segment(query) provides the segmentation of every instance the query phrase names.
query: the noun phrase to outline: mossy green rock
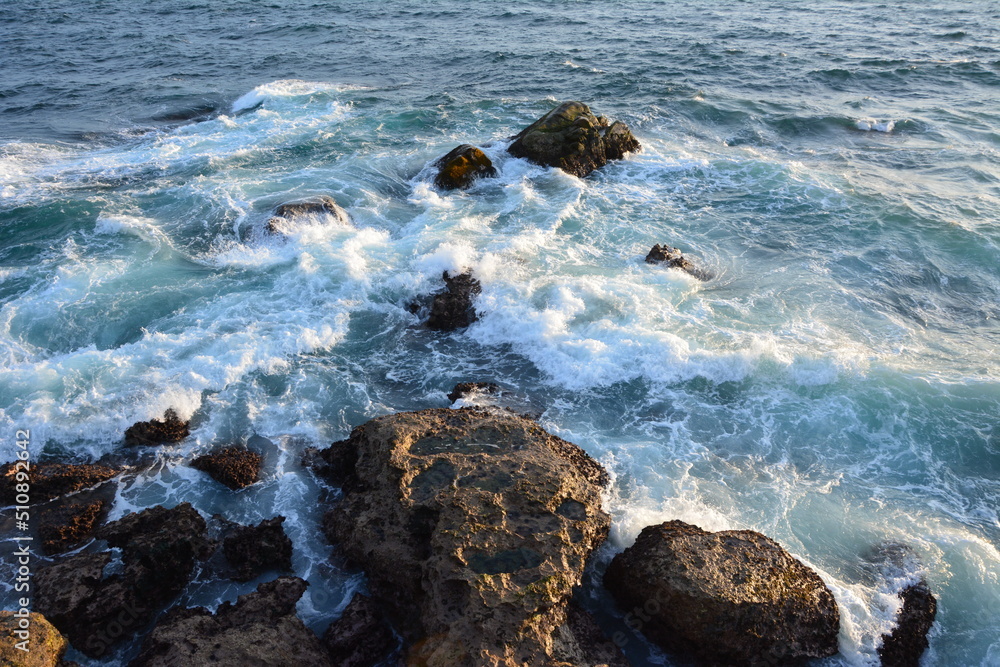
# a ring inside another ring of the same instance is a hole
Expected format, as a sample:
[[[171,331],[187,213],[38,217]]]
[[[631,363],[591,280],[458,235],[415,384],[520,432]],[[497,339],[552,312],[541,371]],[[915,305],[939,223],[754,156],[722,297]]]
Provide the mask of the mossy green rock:
[[[435,185],[442,189],[465,189],[471,186],[474,181],[479,178],[496,176],[497,172],[490,160],[480,148],[466,144],[457,147],[436,162],[439,171],[435,179]]]
[[[17,618],[12,611],[0,611],[0,665],[7,667],[55,667],[60,664],[61,659],[68,646],[68,642],[42,614],[32,612],[29,616],[29,639],[27,645],[28,651],[19,650],[16,645],[24,640],[16,634],[21,619]]]
[[[350,438],[319,454],[323,463],[338,473],[345,496],[324,519],[328,536],[350,558],[366,568],[373,597],[384,606],[407,643],[407,664],[435,667],[586,665],[609,664],[606,657],[597,658],[578,634],[586,624],[570,624],[568,605],[573,588],[580,583],[587,557],[605,538],[611,521],[599,504],[608,474],[580,448],[544,431],[534,422],[502,410],[466,408],[427,410],[379,417],[355,429]]]
[[[518,134],[508,150],[513,156],[525,158],[542,165],[560,168],[579,177],[583,177],[612,160],[622,159],[627,153],[638,151],[642,148],[625,123],[618,121],[611,123],[605,118],[596,116],[586,104],[576,101],[563,103]]]

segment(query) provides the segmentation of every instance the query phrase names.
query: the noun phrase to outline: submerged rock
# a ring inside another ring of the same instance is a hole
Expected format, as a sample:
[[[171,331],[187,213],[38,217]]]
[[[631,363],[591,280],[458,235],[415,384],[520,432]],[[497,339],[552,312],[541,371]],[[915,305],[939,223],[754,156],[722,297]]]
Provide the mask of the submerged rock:
[[[610,520],[600,507],[601,488],[608,482],[607,473],[580,448],[544,431],[537,424],[505,411],[466,408],[426,410],[377,418],[355,429],[348,440],[336,444],[317,458],[340,475],[345,496],[324,518],[325,531],[349,558],[366,568],[373,597],[381,603],[407,642],[408,663],[431,667],[556,665],[559,655],[586,655],[587,648],[567,625],[567,606],[573,587],[579,584],[588,555],[606,538]],[[576,665],[597,665],[600,661],[584,657]]]
[[[623,158],[626,153],[638,151],[642,148],[625,123],[618,121],[610,124],[606,118],[595,116],[587,105],[577,101],[571,101],[562,104],[516,135],[508,151],[516,157],[522,157],[542,165],[560,168],[581,178],[610,161]]]
[[[652,264],[662,264],[670,268],[679,268],[702,281],[712,279],[711,273],[700,270],[682,255],[680,249],[665,245],[655,244],[651,249],[645,258],[645,262]]]
[[[295,615],[295,606],[308,584],[297,577],[282,577],[260,585],[255,592],[240,596],[235,604],[225,601],[214,614],[201,607],[171,609],[160,621],[144,641],[141,653],[130,663],[130,667],[171,667],[214,664],[223,667],[242,667],[249,664],[258,667],[285,667],[291,665],[308,665],[312,667],[334,667],[318,637]]]
[[[139,422],[128,428],[125,433],[125,444],[130,446],[143,445],[154,445],[178,442],[189,436],[189,421],[182,421],[173,409],[167,409],[162,420],[154,419],[144,422]]]
[[[820,577],[772,540],[754,531],[726,531],[711,533],[677,520],[644,528],[634,545],[614,558],[603,580],[622,610],[638,618],[641,632],[665,648],[690,652],[703,664],[781,665],[834,655],[838,652],[839,612],[833,596]]]
[[[121,567],[119,572],[104,577],[104,569],[112,560],[111,552],[79,554],[42,570],[35,575],[35,608],[67,635],[75,648],[94,658],[104,655],[115,644],[139,631],[162,608],[180,593],[190,580],[196,560],[207,557],[213,546],[206,538],[206,523],[190,504],[185,503],[169,510],[159,506],[126,516],[101,528],[96,535],[121,550]]]
[[[490,382],[464,382],[456,384],[451,393],[448,394],[448,400],[453,403],[462,398],[469,398],[478,395],[485,395],[498,396],[501,392],[500,387],[494,383]]]
[[[378,664],[397,648],[397,640],[377,606],[370,597],[356,593],[339,619],[333,622],[324,634],[322,640],[328,651],[333,664],[339,667],[371,667]]]
[[[888,592],[895,588],[902,603],[896,618],[896,625],[891,633],[883,635],[878,651],[883,667],[917,667],[923,653],[929,646],[927,635],[935,620],[937,608],[936,600],[925,579],[919,578],[920,564],[912,549],[906,545],[893,542],[878,545],[868,559],[878,568],[877,577],[884,579]]]
[[[337,224],[351,226],[349,214],[330,196],[323,195],[285,203],[276,208],[266,224],[266,231],[271,234],[286,234],[289,230],[289,223],[296,218],[310,216],[324,218],[330,217]]]
[[[282,515],[274,518],[262,521],[257,526],[238,526],[223,540],[223,552],[228,562],[236,570],[233,578],[237,581],[248,581],[268,570],[277,570],[288,571],[292,570],[292,543],[285,533],[282,525],[285,519]]]
[[[217,481],[233,490],[237,490],[258,482],[263,459],[260,454],[241,447],[228,447],[199,457],[192,461],[191,466],[207,473]]]
[[[32,463],[27,471],[19,468],[16,461],[0,467],[0,501],[5,505],[14,505],[18,494],[18,472],[26,472],[27,477],[29,504],[36,504],[98,485],[122,473],[124,468],[90,464],[69,464],[50,462]]]
[[[68,647],[68,642],[42,614],[31,612],[23,619],[15,615],[14,611],[0,611],[0,663],[6,667],[59,667],[63,664],[62,657]],[[27,650],[21,650],[18,645],[24,646]],[[27,628],[24,628],[23,620],[27,622]]]
[[[430,329],[442,331],[450,331],[468,326],[478,318],[473,305],[473,297],[481,292],[481,286],[478,280],[473,277],[470,270],[451,277],[446,270],[442,277],[445,283],[445,289],[434,295],[426,325]]]
[[[497,176],[497,171],[493,166],[491,161],[480,148],[463,143],[438,160],[435,165],[438,169],[438,173],[435,178],[435,185],[442,189],[465,189],[471,186],[473,182],[479,178]]]

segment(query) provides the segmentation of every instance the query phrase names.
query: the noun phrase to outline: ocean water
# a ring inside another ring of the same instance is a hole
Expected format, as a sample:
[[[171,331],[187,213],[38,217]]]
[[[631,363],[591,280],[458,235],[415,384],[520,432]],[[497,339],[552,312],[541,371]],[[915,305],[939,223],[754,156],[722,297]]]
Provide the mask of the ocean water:
[[[394,411],[448,406],[446,393],[460,380],[496,381],[516,394],[547,429],[582,446],[614,474],[606,502],[614,527],[602,563],[652,523],[678,518],[710,529],[755,529],[769,535],[818,571],[833,591],[843,614],[839,656],[815,663],[824,667],[874,665],[880,635],[892,626],[900,581],[926,577],[940,604],[924,665],[1000,665],[1000,6],[991,2],[690,2],[589,1],[188,2],[99,0],[4,1],[0,21],[0,454],[13,459],[15,429],[31,428],[33,456],[97,457],[118,450],[125,427],[173,408],[193,421],[189,440],[157,450],[156,465],[120,486],[112,517],[153,505],[184,502],[244,523],[285,514],[297,573],[312,582],[298,612],[320,632],[364,581],[333,555],[319,528],[325,490],[299,465],[302,450],[341,438],[364,420]],[[505,154],[508,137],[554,106],[572,98],[630,124],[645,149],[582,180]],[[425,331],[405,305],[439,287],[442,270],[471,268],[482,281],[478,323],[454,335]],[[234,495],[185,464],[217,444],[249,441],[268,456],[264,482]],[[305,220],[283,241],[260,233],[274,205],[312,194],[330,194],[352,215],[352,229]],[[465,141],[482,145],[500,173],[465,192],[440,192],[431,186],[433,160]],[[707,282],[642,262],[653,243],[670,243],[717,277]],[[915,563],[897,579],[873,576],[865,555],[885,541],[909,545]],[[180,601],[211,607],[257,586],[198,579]],[[625,649],[636,665],[675,663],[631,633]],[[605,594],[580,593],[610,630],[624,627]],[[0,600],[10,603],[12,567],[0,564]],[[95,664],[119,664],[127,651]]]

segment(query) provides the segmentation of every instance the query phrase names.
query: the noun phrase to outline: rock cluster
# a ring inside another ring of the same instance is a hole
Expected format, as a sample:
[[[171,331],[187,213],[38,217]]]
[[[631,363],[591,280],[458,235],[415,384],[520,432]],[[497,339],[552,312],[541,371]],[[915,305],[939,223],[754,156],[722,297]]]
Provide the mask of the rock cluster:
[[[667,649],[689,653],[705,664],[750,665],[796,664],[808,659],[831,656],[838,652],[839,612],[833,596],[820,577],[772,540],[754,531],[725,531],[712,533],[677,520],[644,528],[633,546],[615,557],[605,574],[604,583],[624,611],[642,610],[647,619],[640,629],[645,635]]]
[[[308,583],[296,577],[281,577],[276,580],[259,585],[256,591],[239,597],[236,603],[223,603],[214,614],[203,608],[175,608],[169,611],[146,638],[141,654],[130,663],[130,667],[176,667],[182,665],[254,665],[258,667],[285,667],[291,665],[308,665],[312,667],[335,667],[319,639],[295,614],[295,605],[306,589]]]
[[[209,474],[212,478],[233,490],[237,490],[253,484],[259,480],[260,471],[263,463],[263,458],[260,454],[241,447],[229,447],[198,457],[192,461],[191,466]]]
[[[125,444],[130,446],[145,445],[154,445],[178,442],[189,436],[189,421],[181,421],[174,409],[167,409],[162,420],[154,419],[144,422],[139,422],[128,428],[125,433]]]
[[[468,144],[464,144],[457,147],[441,158],[435,163],[438,173],[435,178],[435,185],[442,189],[465,189],[471,186],[476,179],[487,177],[495,177],[497,173],[490,160],[481,149]]]
[[[445,289],[434,295],[426,325],[430,329],[441,331],[450,331],[468,326],[478,318],[473,303],[473,298],[482,291],[479,281],[468,271],[452,276],[446,270],[442,277],[445,283]]]
[[[507,151],[512,155],[525,158],[542,165],[560,168],[581,178],[604,165],[609,161],[623,158],[626,153],[639,151],[641,147],[627,126],[621,120],[610,123],[606,118],[596,116],[585,103],[571,100],[562,104],[517,134]]]
[[[323,524],[332,541],[368,572],[371,591],[406,640],[409,664],[457,667],[479,665],[557,665],[570,655],[575,665],[599,665],[566,619],[571,590],[579,583],[588,556],[606,537],[610,519],[600,507],[600,493],[608,478],[604,470],[578,447],[545,432],[535,423],[505,411],[465,408],[457,410],[437,409],[379,417],[355,429],[349,438],[320,453],[321,469],[343,486],[344,498],[326,516]]]

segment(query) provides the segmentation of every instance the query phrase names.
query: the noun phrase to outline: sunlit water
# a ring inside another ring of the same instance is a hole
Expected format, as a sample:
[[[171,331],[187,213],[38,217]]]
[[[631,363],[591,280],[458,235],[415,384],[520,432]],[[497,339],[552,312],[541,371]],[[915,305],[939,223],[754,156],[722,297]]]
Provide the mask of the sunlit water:
[[[339,565],[319,529],[324,490],[298,463],[304,447],[325,445],[369,418],[396,411],[449,405],[445,395],[458,380],[492,380],[518,393],[547,429],[583,446],[614,474],[606,505],[615,520],[606,559],[650,523],[677,518],[711,529],[751,528],[768,534],[822,574],[842,609],[841,654],[821,665],[870,665],[899,605],[891,584],[870,575],[863,556],[885,540],[910,544],[940,604],[927,665],[1000,665],[1000,12],[992,3],[823,3],[485,2],[193,3],[53,2],[42,8],[16,0],[0,12],[0,406],[4,459],[13,458],[15,428],[31,428],[34,454],[94,457],[119,449],[124,428],[172,407],[194,420],[192,438],[160,450],[158,463],[120,489],[112,517],[153,505],[183,502],[246,523],[282,514],[295,545],[295,571],[313,583],[298,612],[320,632],[363,581]],[[631,125],[645,149],[582,180],[506,155],[508,137],[562,100],[579,99]],[[462,333],[424,331],[406,305],[439,287],[441,270],[467,267],[481,278],[480,320]],[[266,481],[235,495],[185,464],[214,445],[250,439],[267,454]],[[329,193],[352,215],[353,229],[307,220],[283,242],[260,234],[271,209],[284,200]],[[482,145],[501,173],[463,193],[434,190],[430,162],[464,141]],[[717,277],[707,283],[641,261],[653,243],[673,244]],[[257,585],[198,580],[181,602],[213,606]],[[626,648],[635,664],[671,664],[669,659],[634,637]],[[594,592],[589,606],[608,609],[608,598]]]

